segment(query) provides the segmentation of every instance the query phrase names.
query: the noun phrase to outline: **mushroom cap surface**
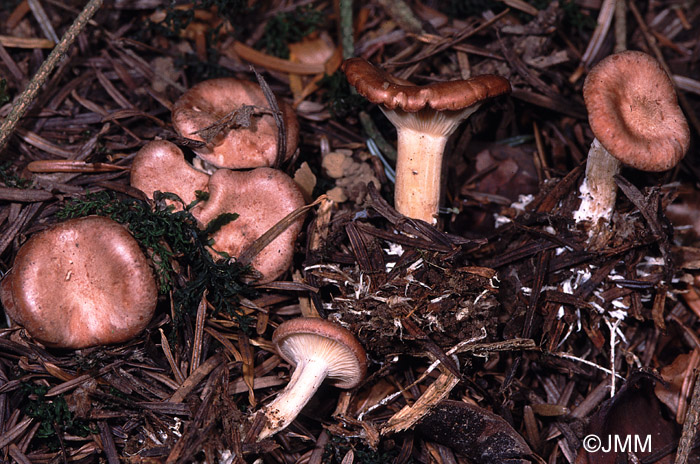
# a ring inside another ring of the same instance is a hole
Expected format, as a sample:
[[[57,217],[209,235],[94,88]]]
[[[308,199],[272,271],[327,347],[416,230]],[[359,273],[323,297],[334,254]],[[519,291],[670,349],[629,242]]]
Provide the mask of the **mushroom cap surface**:
[[[223,213],[237,213],[239,217],[223,226],[211,236],[215,241],[213,246],[215,250],[225,252],[232,256],[239,256],[241,251],[257,239],[284,217],[305,204],[302,192],[294,181],[282,171],[270,168],[259,168],[249,171],[219,170],[212,174],[209,183],[209,199],[193,208],[192,212],[202,228]],[[253,259],[252,265],[264,275],[258,283],[266,283],[274,280],[289,268],[293,258],[294,244],[302,226],[303,219],[299,219],[278,236]]]
[[[482,75],[463,80],[431,83],[426,85],[413,85],[401,82],[362,58],[352,58],[347,60],[341,66],[349,83],[362,95],[372,103],[379,104],[390,110],[399,109],[411,113],[419,111],[425,108],[431,108],[436,111],[459,110],[470,107],[495,97],[509,93],[511,89],[510,82],[505,78],[495,75]]]
[[[10,318],[24,327],[31,336],[49,346],[75,349],[98,345],[119,343],[131,339],[144,329],[150,321],[157,303],[156,281],[148,261],[138,244],[125,227],[107,217],[88,216],[59,223],[32,236],[19,250],[12,269],[2,281],[0,296]]]
[[[231,78],[218,78],[200,82],[188,90],[177,100],[172,109],[172,121],[176,130],[180,135],[196,140],[206,142],[197,132],[212,125],[226,116],[245,105],[252,105],[267,108],[270,107],[259,85],[253,82]],[[202,148],[194,150],[201,159],[219,168],[241,169],[272,166],[277,154],[278,128],[272,115],[265,114],[250,118],[250,127],[240,127],[222,131],[209,143]],[[294,111],[290,105],[279,99],[278,104],[285,122],[286,130],[286,160],[295,152],[298,140],[299,125]]]
[[[675,90],[672,81],[657,61],[646,53],[635,51],[624,51],[605,58],[592,68],[584,83],[583,94],[589,117],[589,123],[595,136],[607,151],[622,163],[641,170],[658,172],[670,169],[683,158],[689,147],[690,133],[687,122],[678,104]]]
[[[152,199],[155,191],[176,193],[182,200],[186,206],[196,199],[195,191],[206,191],[209,178],[209,175],[194,168],[185,160],[182,150],[176,145],[169,141],[162,140],[158,141],[152,141],[143,146],[136,155],[132,163],[130,178],[130,185],[144,192],[148,198]],[[181,205],[177,204],[175,209],[182,209]]]
[[[328,362],[328,369],[327,380],[337,387],[345,389],[355,388],[365,377],[367,368],[367,360],[365,350],[350,331],[334,323],[324,319],[312,317],[302,317],[285,321],[279,325],[273,334],[272,340],[280,356],[286,361],[295,366],[305,357],[324,357]]]

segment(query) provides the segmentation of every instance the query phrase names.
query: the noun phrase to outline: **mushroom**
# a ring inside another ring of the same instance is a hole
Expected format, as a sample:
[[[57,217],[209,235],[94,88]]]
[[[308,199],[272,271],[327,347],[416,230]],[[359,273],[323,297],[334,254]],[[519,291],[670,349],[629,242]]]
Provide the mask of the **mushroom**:
[[[280,357],[296,367],[288,384],[272,402],[261,409],[267,420],[265,425],[257,440],[266,438],[287,427],[296,417],[324,381],[328,379],[337,387],[344,389],[354,388],[363,380],[367,369],[366,353],[362,346],[348,330],[332,322],[319,318],[309,317],[289,320],[280,324],[273,334],[272,341]]]
[[[202,228],[223,213],[237,213],[239,217],[223,226],[212,235],[215,250],[226,253],[231,256],[238,256],[240,252],[287,215],[305,204],[302,192],[294,181],[281,171],[270,168],[260,168],[249,171],[218,170],[212,174],[209,181],[209,199],[193,208],[192,212]],[[295,240],[301,229],[303,219],[299,219],[278,236],[253,259],[252,264],[263,276],[259,283],[265,283],[275,280],[290,266],[293,256]]]
[[[461,122],[477,110],[484,101],[511,92],[509,80],[495,75],[483,75],[464,80],[433,83],[421,86],[401,82],[361,58],[351,58],[343,63],[342,68],[350,84],[372,103],[380,104],[380,108],[397,129],[397,151],[395,195],[395,207],[401,214],[431,223],[436,223],[439,206],[443,152],[448,139]]]
[[[134,337],[146,327],[154,312],[157,300],[156,282],[148,261],[136,241],[124,226],[106,217],[89,216],[59,223],[32,236],[19,250],[12,269],[5,277],[0,285],[0,298],[10,318],[23,327],[32,337],[48,346],[77,349],[91,346],[124,342]]]
[[[172,108],[172,121],[175,129],[182,136],[206,143],[203,147],[193,150],[205,162],[218,168],[242,169],[272,166],[277,156],[278,128],[272,115],[268,114],[251,118],[249,127],[240,126],[231,129],[225,128],[216,132],[211,140],[205,140],[199,131],[221,122],[233,112],[239,110],[245,105],[267,107],[268,103],[260,87],[252,82],[230,78],[219,78],[200,82],[184,93]],[[299,127],[293,108],[283,101],[278,100],[279,107],[285,122],[286,132],[286,144],[285,159],[289,159],[296,149]]]
[[[588,154],[585,178],[580,188],[581,204],[573,216],[577,222],[592,221],[591,235],[597,228],[600,220],[606,225],[612,216],[616,198],[617,186],[613,177],[620,171],[621,163],[640,170],[655,172],[665,171],[675,166],[684,156],[689,146],[690,134],[687,122],[679,106],[672,81],[657,61],[649,55],[638,51],[625,51],[605,57],[589,73],[584,83],[583,94],[594,139]]]
[[[132,163],[130,178],[130,185],[144,192],[148,198],[152,199],[155,191],[169,192],[178,195],[185,205],[192,203],[196,198],[196,191],[206,191],[209,178],[209,175],[196,169],[187,162],[181,149],[169,141],[162,140],[148,142],[139,150]],[[175,205],[176,209],[181,209],[181,205]]]

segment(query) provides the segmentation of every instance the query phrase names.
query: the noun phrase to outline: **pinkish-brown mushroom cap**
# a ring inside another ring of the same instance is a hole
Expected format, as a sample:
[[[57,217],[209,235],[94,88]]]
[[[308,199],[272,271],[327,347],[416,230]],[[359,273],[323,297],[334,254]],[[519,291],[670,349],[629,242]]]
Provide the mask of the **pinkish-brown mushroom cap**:
[[[396,79],[363,58],[350,58],[343,63],[342,68],[348,81],[357,91],[371,102],[382,105],[386,108],[392,110],[397,108],[410,113],[419,111],[428,107],[437,111],[454,110],[459,110],[511,92],[510,82],[505,78],[495,75],[481,75],[465,80],[432,83],[425,85],[413,85],[401,83]]]
[[[156,306],[157,292],[155,278],[147,260],[136,241],[125,227],[108,218],[94,216],[64,221],[32,236],[19,250],[12,269],[1,283],[0,298],[10,318],[25,328],[32,337],[46,345],[65,348],[76,348],[124,342],[134,337],[148,325]]]
[[[365,350],[352,333],[346,329],[334,323],[324,319],[311,317],[303,317],[286,321],[279,325],[273,334],[272,340],[280,356],[295,367],[300,355],[303,356],[304,351],[308,350],[316,355],[323,353],[329,361],[328,374],[328,380],[337,387],[345,389],[355,388],[365,377],[367,368],[367,359]]]
[[[196,191],[206,191],[209,178],[208,174],[198,171],[187,162],[181,149],[169,141],[162,140],[149,142],[141,148],[133,160],[130,175],[130,182],[132,186],[144,192],[148,198],[152,199],[155,191],[176,193],[186,206],[196,199]],[[176,209],[182,209],[182,205],[173,203]]]
[[[259,85],[252,82],[230,78],[219,78],[200,82],[184,93],[172,108],[172,122],[179,135],[200,141],[206,141],[196,132],[210,126],[244,105],[251,105],[269,109],[268,103]],[[198,156],[208,163],[219,168],[241,169],[272,166],[277,155],[278,128],[271,113],[252,117],[250,127],[238,127],[223,131],[203,147],[195,150]],[[298,121],[292,107],[278,98],[278,104],[285,122],[286,132],[286,146],[285,159],[289,159],[296,149],[299,130]]]
[[[193,214],[203,229],[212,220],[224,213],[237,213],[239,217],[225,225],[213,234],[214,243],[213,248],[235,257],[240,255],[241,251],[257,239],[284,217],[304,205],[303,194],[295,182],[281,171],[270,168],[260,168],[249,171],[219,170],[212,174],[209,184],[209,199],[193,209]],[[263,276],[259,283],[270,282],[280,276],[290,266],[293,256],[295,240],[301,229],[303,219],[299,219],[278,236],[253,259],[252,264]]]
[[[589,117],[589,123],[595,136],[607,151],[622,163],[641,170],[658,172],[670,169],[682,159],[689,147],[690,135],[688,124],[679,106],[672,81],[657,61],[648,54],[636,51],[625,51],[605,57],[589,73],[584,83],[583,94]]]

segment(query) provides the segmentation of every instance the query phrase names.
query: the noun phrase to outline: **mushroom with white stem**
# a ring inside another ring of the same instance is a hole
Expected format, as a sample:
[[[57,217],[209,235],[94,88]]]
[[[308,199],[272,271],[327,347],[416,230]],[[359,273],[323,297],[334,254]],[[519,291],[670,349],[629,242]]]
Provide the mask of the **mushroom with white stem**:
[[[484,101],[509,93],[511,89],[508,79],[494,75],[483,75],[464,80],[433,83],[421,86],[410,84],[393,77],[361,58],[352,58],[344,62],[342,66],[348,81],[357,91],[371,102],[379,104],[382,111],[398,130],[395,194],[395,207],[403,215],[435,224],[439,208],[443,153],[449,137],[463,121],[476,111]]]
[[[35,339],[49,346],[75,349],[98,345],[120,343],[133,338],[147,326],[156,308],[157,298],[156,281],[147,258],[125,226],[105,217],[89,216],[59,223],[33,235],[19,250],[12,269],[4,278],[0,286],[0,297],[9,317],[22,326]]]
[[[225,120],[244,106],[268,107],[268,102],[260,86],[252,82],[233,78],[217,78],[198,83],[184,93],[174,104],[172,110],[172,120],[175,130],[182,136],[204,142],[204,147],[192,149],[203,161],[217,168],[242,169],[273,166],[277,155],[278,137],[278,128],[272,115],[266,114],[251,118],[249,113],[238,115],[242,119],[247,119],[248,126],[241,124],[237,127],[233,127],[236,121]],[[286,130],[284,160],[290,158],[296,149],[298,139],[299,125],[293,108],[281,100],[277,100]],[[213,130],[212,136],[204,137],[201,131],[218,124],[222,126]]]
[[[367,368],[366,352],[351,332],[336,324],[321,318],[298,318],[283,322],[275,331],[272,340],[280,356],[295,367],[289,383],[272,402],[261,409],[267,420],[258,437],[258,441],[266,438],[287,427],[296,417],[326,379],[339,388],[348,389],[354,388],[364,379]]]
[[[588,154],[585,178],[580,188],[581,203],[573,218],[578,222],[588,221],[592,223],[589,233],[593,236],[599,228],[607,226],[612,216],[616,199],[617,186],[613,177],[620,172],[621,163],[643,171],[659,172],[671,169],[683,158],[689,146],[690,134],[687,122],[679,106],[672,81],[657,61],[648,54],[636,51],[625,51],[605,57],[589,73],[584,83],[583,94],[589,117],[589,123],[595,137]]]

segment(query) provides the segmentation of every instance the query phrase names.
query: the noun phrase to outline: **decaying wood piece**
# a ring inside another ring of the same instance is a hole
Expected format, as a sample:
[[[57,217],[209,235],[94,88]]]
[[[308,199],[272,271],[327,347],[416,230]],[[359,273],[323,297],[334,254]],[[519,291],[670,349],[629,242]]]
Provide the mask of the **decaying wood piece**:
[[[522,437],[501,417],[487,410],[476,405],[460,401],[446,400],[437,405],[421,422],[418,426],[418,430],[424,435],[434,441],[447,445],[464,455],[478,462],[486,464],[523,464],[531,462],[528,458],[533,454],[531,449]]]
[[[445,399],[458,384],[461,379],[445,369],[438,377],[425,391],[417,401],[413,405],[404,407],[390,418],[380,429],[380,434],[385,435],[395,433],[409,429],[424,417],[435,406]]]

